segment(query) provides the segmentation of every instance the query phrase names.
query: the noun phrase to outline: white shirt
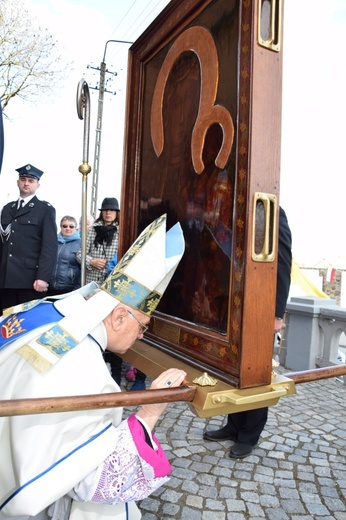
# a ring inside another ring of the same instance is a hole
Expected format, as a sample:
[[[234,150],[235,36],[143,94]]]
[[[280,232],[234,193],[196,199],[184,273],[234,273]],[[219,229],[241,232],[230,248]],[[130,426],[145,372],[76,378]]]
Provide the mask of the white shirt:
[[[20,206],[22,200],[23,202],[22,207],[24,207],[34,196],[35,198],[35,194],[30,196],[25,198],[25,199],[20,197],[17,202],[17,210]]]

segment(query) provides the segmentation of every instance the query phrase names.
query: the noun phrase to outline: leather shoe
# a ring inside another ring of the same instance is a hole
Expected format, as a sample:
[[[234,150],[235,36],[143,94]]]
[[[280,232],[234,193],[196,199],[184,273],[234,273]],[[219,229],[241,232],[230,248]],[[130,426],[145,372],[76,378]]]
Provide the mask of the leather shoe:
[[[236,442],[231,448],[229,456],[232,458],[237,458],[241,459],[246,457],[250,455],[252,452],[255,446],[249,444],[243,443],[238,443]]]
[[[230,440],[235,441],[236,437],[233,435],[231,435],[227,426],[224,426],[224,427],[218,430],[210,431],[205,431],[202,437],[206,440],[217,441],[226,440]]]

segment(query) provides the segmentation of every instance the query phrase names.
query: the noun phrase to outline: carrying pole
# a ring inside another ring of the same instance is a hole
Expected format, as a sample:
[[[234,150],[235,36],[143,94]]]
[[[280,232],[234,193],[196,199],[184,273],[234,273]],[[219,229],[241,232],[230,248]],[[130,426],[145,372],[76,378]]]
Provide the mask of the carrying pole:
[[[197,388],[198,387],[186,384],[180,387],[174,388],[160,389],[99,394],[71,396],[40,398],[5,400],[0,401],[0,417],[36,414],[66,412],[129,406],[134,406],[148,404],[177,402],[182,401],[194,404]],[[324,379],[346,375],[346,364],[329,367],[285,374],[285,379],[291,379],[295,384],[311,382]],[[217,414],[220,415],[220,410],[216,409]]]
[[[71,396],[8,400],[4,400],[0,401],[0,417],[48,413],[67,412],[81,410],[86,410],[150,404],[159,403],[166,403],[180,401],[192,402],[196,391],[196,387],[185,385],[177,388],[173,388],[137,391],[119,392],[102,394]]]
[[[284,373],[285,377],[293,380],[295,384],[305,383],[339,376],[346,375],[346,364],[339,364],[341,365],[336,365],[303,371],[288,373]]]

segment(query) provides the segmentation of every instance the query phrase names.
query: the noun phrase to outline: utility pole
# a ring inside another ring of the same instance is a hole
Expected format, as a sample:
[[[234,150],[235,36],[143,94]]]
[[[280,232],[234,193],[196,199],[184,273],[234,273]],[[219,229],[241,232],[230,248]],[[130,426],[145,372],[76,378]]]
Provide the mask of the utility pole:
[[[116,40],[108,40],[105,45],[103,59],[99,68],[92,67],[88,65],[87,68],[89,68],[100,71],[100,78],[99,85],[95,87],[89,87],[99,91],[97,120],[95,142],[92,185],[91,190],[91,197],[90,214],[96,219],[97,207],[98,186],[100,155],[101,145],[102,127],[103,109],[104,93],[107,92],[115,94],[115,91],[110,91],[105,88],[106,79],[106,74],[111,74],[115,77],[118,73],[107,70],[105,60],[108,42],[131,44],[134,42]]]

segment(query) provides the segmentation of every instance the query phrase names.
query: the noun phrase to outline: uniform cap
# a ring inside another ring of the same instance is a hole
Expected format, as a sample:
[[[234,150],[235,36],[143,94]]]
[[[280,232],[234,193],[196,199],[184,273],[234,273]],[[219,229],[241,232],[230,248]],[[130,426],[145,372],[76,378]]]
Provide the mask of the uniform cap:
[[[15,170],[18,172],[20,177],[24,177],[37,178],[39,181],[44,172],[40,170],[34,166],[30,164],[27,164]]]

